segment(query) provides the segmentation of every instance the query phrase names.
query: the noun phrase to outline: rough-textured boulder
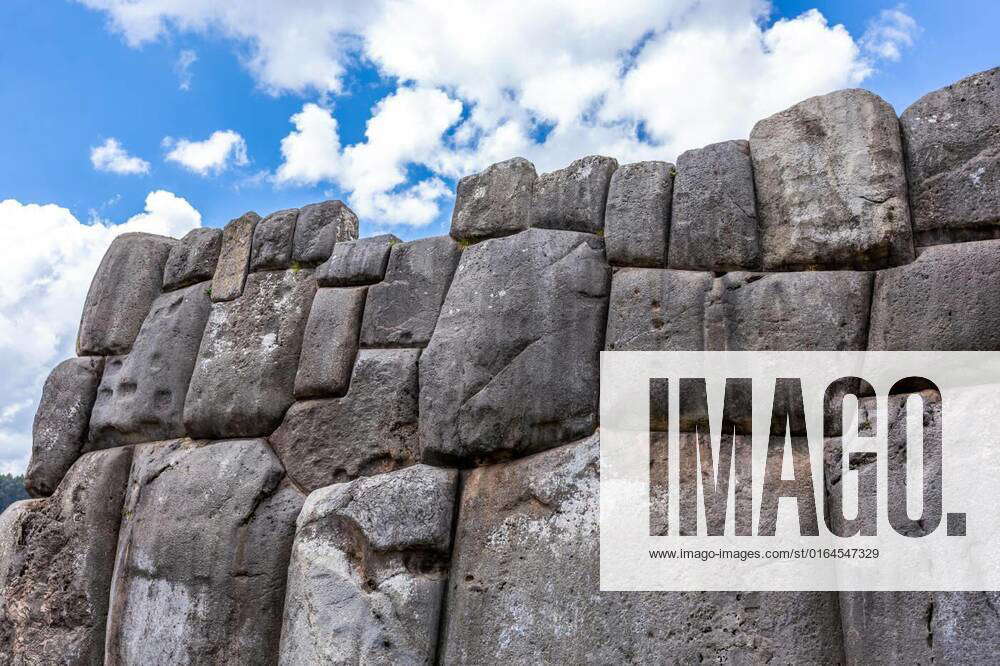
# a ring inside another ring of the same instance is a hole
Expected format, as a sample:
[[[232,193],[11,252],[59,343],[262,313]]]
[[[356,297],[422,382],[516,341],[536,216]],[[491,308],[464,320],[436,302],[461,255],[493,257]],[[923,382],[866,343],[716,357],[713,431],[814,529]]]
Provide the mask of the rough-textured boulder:
[[[705,310],[712,296],[713,280],[711,273],[660,269],[625,268],[617,271],[612,278],[605,349],[609,351],[699,351],[705,349]]]
[[[92,408],[96,399],[105,361],[100,357],[79,357],[63,361],[50,374],[43,387],[41,400],[35,415],[32,436],[32,456],[26,473],[25,486],[31,496],[47,496],[53,493],[68,469],[79,456],[86,441]]]
[[[836,593],[612,593],[599,591],[599,444],[596,436],[511,463],[476,469],[467,475],[463,487],[447,601],[441,658],[444,664],[487,663],[702,663],[843,663]]]
[[[1000,301],[996,298],[1000,290],[1000,240],[936,246],[923,249],[914,264],[877,272],[871,311],[870,348],[874,350],[896,350],[989,351],[1000,350]]]
[[[112,355],[128,353],[152,303],[161,292],[164,266],[176,241],[166,237],[144,233],[126,233],[114,239],[104,256],[91,284],[84,306],[76,347],[78,355]]]
[[[215,228],[196,228],[188,232],[171,250],[164,269],[163,290],[169,291],[212,279],[215,273],[222,246],[223,230]]]
[[[316,292],[305,329],[297,374],[295,379],[294,394],[296,398],[335,396],[345,394],[351,379],[351,372],[357,352],[361,319],[365,300],[366,287],[349,288],[323,288]]]
[[[239,440],[200,445],[186,439],[137,447],[126,498],[111,593],[107,633],[106,663],[110,666],[130,664],[266,664],[276,663],[287,568],[296,519],[304,497],[289,484],[283,482],[283,468],[263,440]]]
[[[611,177],[605,215],[605,233],[608,260],[615,265],[650,267],[662,267],[666,265],[668,240],[670,223],[674,165],[658,160],[621,165]]]
[[[281,640],[280,664],[431,664],[435,656],[441,600],[445,589],[458,472],[418,465],[406,469],[317,490],[308,497],[298,520],[289,572]]]
[[[314,266],[328,260],[336,243],[358,239],[359,221],[354,212],[341,201],[333,200],[307,205],[300,209],[295,226],[293,244],[292,261],[304,266]]]
[[[223,230],[222,243],[219,257],[211,288],[212,301],[226,301],[239,297],[242,293],[249,266],[255,228],[261,217],[252,211],[230,221]]]
[[[491,166],[480,173],[462,178],[458,183],[450,234],[455,239],[461,241],[477,241],[485,238],[508,235],[526,229],[529,224],[532,194],[537,175],[533,164],[523,158],[514,158]]]
[[[461,247],[446,235],[399,243],[392,246],[384,281],[369,288],[361,331],[361,346],[375,347],[424,346],[430,340],[443,302],[462,253]]]
[[[752,165],[748,141],[726,141],[682,153],[677,160],[677,175],[674,180],[668,261],[669,268],[722,271],[754,269],[760,267],[760,255]]]
[[[205,327],[212,307],[207,284],[197,284],[181,290],[166,293],[155,301],[128,356],[108,358],[90,421],[88,450],[175,438],[184,435],[183,414],[186,396]]]
[[[1000,68],[994,68],[968,77],[924,96],[904,111],[900,117],[905,153],[915,239],[919,245],[1000,237],[1000,99]]]
[[[594,235],[563,231],[532,229],[514,236],[485,241],[465,250],[429,345],[420,362],[420,436],[423,459],[478,459],[548,448],[587,434],[597,425],[599,352],[603,346],[610,272],[603,255],[603,241]]]
[[[334,483],[344,482],[360,476],[382,473],[417,462],[418,381],[417,360],[420,352],[416,349],[362,350],[358,353],[349,390],[343,398],[297,402],[288,411],[282,424],[268,439],[284,463],[289,475],[299,486],[309,491]]]
[[[853,88],[811,98],[755,124],[750,136],[764,269],[858,268],[869,269],[898,265],[910,261],[913,256],[911,227],[898,119],[890,105],[874,94]]]
[[[535,183],[532,201],[530,225],[536,227],[595,233],[604,228],[605,207],[611,178],[618,165],[617,159],[601,156],[588,156],[577,160],[567,167],[556,171],[539,175]]]
[[[110,584],[114,562],[114,552],[132,455],[131,449],[123,448],[83,455],[71,468],[53,496],[15,509],[20,515],[13,526],[18,533],[6,559],[6,571],[0,574],[3,582],[0,618],[0,664],[102,664]]]
[[[293,391],[303,333],[316,288],[308,270],[258,272],[248,276],[242,297],[234,301],[214,304],[206,326],[185,404],[184,421],[187,433],[193,437],[216,438],[266,436],[279,424],[284,413],[293,401]]]
[[[271,270],[279,270],[291,267],[293,243],[296,225],[296,220],[299,214],[299,209],[287,209],[272,213],[257,223],[253,236],[253,242],[250,263],[250,271]]]
[[[384,277],[389,258],[391,247],[402,241],[393,234],[383,234],[377,236],[360,239],[355,241],[339,242],[335,245],[330,258],[316,269],[315,275],[319,285],[336,287],[366,285],[380,282]]]

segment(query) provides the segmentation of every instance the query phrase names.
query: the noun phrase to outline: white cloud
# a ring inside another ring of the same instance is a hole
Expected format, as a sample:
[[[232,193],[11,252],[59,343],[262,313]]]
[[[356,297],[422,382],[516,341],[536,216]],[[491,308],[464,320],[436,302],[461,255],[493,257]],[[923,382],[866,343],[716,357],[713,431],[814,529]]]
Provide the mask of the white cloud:
[[[185,49],[180,52],[177,60],[175,64],[175,68],[179,81],[178,86],[180,90],[185,91],[190,90],[193,74],[191,70],[192,65],[198,60],[197,52],[189,49]]]
[[[49,371],[60,361],[74,355],[75,338],[83,303],[93,274],[112,239],[123,232],[142,231],[178,237],[201,224],[201,216],[186,200],[171,193],[162,190],[150,192],[145,201],[145,210],[121,224],[100,221],[90,224],[80,222],[68,209],[54,204],[25,204],[13,199],[0,201],[0,226],[7,242],[0,246],[0,471],[22,472],[30,455],[31,425],[42,384]]]
[[[901,57],[901,52],[903,48],[912,46],[921,29],[913,18],[905,13],[904,6],[900,5],[893,9],[882,10],[878,17],[870,22],[861,40],[863,47],[878,58],[893,61],[899,61]]]
[[[231,164],[242,166],[248,164],[247,149],[246,142],[240,134],[232,130],[220,130],[212,133],[210,137],[203,141],[194,141],[183,139],[164,138],[163,143],[164,147],[169,149],[165,159],[179,164],[192,171],[201,175],[206,175],[223,171]]]
[[[128,154],[116,138],[108,138],[104,143],[91,149],[90,157],[93,167],[98,170],[120,174],[145,174],[149,172],[150,164],[142,159]]]

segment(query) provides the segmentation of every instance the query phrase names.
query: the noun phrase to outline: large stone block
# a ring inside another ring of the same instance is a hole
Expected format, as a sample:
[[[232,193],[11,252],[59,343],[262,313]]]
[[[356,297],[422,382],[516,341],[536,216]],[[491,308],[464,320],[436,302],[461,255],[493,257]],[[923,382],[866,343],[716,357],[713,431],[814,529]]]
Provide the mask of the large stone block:
[[[756,191],[764,270],[789,270],[823,268],[875,269],[902,264],[913,259],[912,236],[898,120],[891,106],[875,94],[853,88],[811,98],[757,123],[749,135]]]
[[[203,445],[185,439],[136,447],[124,510],[111,589],[107,636],[106,663],[110,666],[129,664],[269,664],[276,663],[287,568],[296,519],[305,497],[284,480],[282,466],[263,440],[236,440]]]
[[[369,288],[366,301],[361,333],[361,346],[372,347],[424,346],[430,340],[443,302],[462,253],[461,247],[446,235],[399,243],[392,246],[384,281]]]
[[[295,226],[293,244],[292,261],[304,266],[314,266],[322,263],[330,257],[335,244],[344,241],[352,241],[358,239],[359,221],[354,212],[341,201],[333,200],[304,206],[300,209]]]
[[[553,172],[539,175],[534,186],[530,224],[534,227],[596,233],[604,228],[605,207],[608,197],[609,183],[618,165],[617,159],[601,156],[588,156],[577,160],[567,167]]]
[[[537,176],[533,163],[518,157],[492,165],[480,173],[462,178],[458,183],[450,234],[455,239],[461,241],[476,241],[487,238],[512,234],[527,228],[529,224],[532,194]]]
[[[105,629],[114,559],[113,546],[116,542],[132,454],[128,447],[84,455],[73,465],[52,497],[21,505],[15,509],[15,541],[1,560],[6,560],[6,571],[0,573],[4,582],[0,615],[0,664],[103,664]]]
[[[216,438],[266,436],[280,423],[285,411],[293,401],[293,390],[304,330],[316,288],[309,271],[270,271],[248,275],[243,296],[235,301],[214,304],[205,330],[185,403],[184,422],[188,434],[193,437]]]
[[[296,226],[296,220],[299,214],[299,209],[287,209],[272,213],[258,222],[254,231],[252,251],[250,259],[250,271],[287,269],[291,266],[294,235]]]
[[[608,260],[616,265],[647,267],[664,267],[666,263],[672,199],[674,165],[657,160],[621,165],[613,174],[610,182],[605,217],[605,232]]]
[[[147,233],[126,233],[114,239],[104,256],[91,284],[84,306],[76,347],[78,355],[112,355],[128,353],[152,303],[161,292],[164,266],[176,240]]]
[[[294,396],[298,398],[339,396],[346,392],[351,380],[351,372],[357,352],[361,319],[365,300],[366,287],[349,288],[323,288],[316,292],[306,325],[294,388]]]
[[[401,242],[394,234],[385,234],[353,241],[337,242],[329,259],[316,269],[316,278],[319,285],[336,287],[366,285],[380,282],[384,277],[390,254],[391,246]]]
[[[924,96],[903,112],[900,118],[905,153],[915,240],[920,245],[1000,237],[1000,68],[994,68],[968,77]]]
[[[464,480],[445,615],[441,662],[447,664],[496,663],[690,663],[781,663],[840,664],[843,660],[836,593],[622,593],[599,592],[599,442],[596,436],[510,463],[472,470]]]
[[[164,294],[155,301],[138,335],[132,350],[128,355],[108,359],[90,420],[88,450],[176,438],[184,435],[183,414],[186,396],[207,320],[212,309],[207,284],[197,284],[181,290]]]
[[[26,473],[25,485],[30,495],[37,497],[51,495],[67,471],[80,454],[86,442],[91,413],[97,394],[105,362],[102,357],[79,357],[63,361],[51,372],[44,385],[40,402],[34,418],[32,438],[32,456]]]
[[[404,467],[417,461],[418,382],[417,361],[420,351],[416,349],[362,350],[358,353],[349,390],[343,398],[297,402],[288,410],[282,425],[268,438],[285,465],[289,475],[299,486],[309,491],[328,485]]]
[[[441,600],[446,586],[453,514],[457,484],[457,471],[418,465],[399,471],[323,488],[309,495],[298,520],[288,578],[279,664],[431,664],[435,657]]]
[[[188,232],[171,250],[164,269],[163,290],[169,291],[212,279],[215,273],[222,246],[223,230],[215,228],[196,228]]]
[[[420,436],[423,459],[476,460],[549,448],[592,431],[597,424],[599,353],[603,346],[610,272],[603,255],[603,242],[596,236],[574,232],[532,229],[514,236],[488,240],[465,250],[432,339],[420,362]]]
[[[760,251],[752,166],[748,141],[726,141],[682,153],[677,160],[677,175],[674,181],[670,234],[668,267],[680,269],[725,271],[760,268]]]
[[[705,310],[712,297],[713,279],[711,273],[660,269],[625,268],[617,271],[612,278],[605,349],[609,351],[699,351],[705,349]]]
[[[213,280],[211,293],[213,301],[226,301],[239,297],[242,293],[249,266],[255,228],[260,219],[259,215],[252,211],[230,221],[223,230],[221,250]]]

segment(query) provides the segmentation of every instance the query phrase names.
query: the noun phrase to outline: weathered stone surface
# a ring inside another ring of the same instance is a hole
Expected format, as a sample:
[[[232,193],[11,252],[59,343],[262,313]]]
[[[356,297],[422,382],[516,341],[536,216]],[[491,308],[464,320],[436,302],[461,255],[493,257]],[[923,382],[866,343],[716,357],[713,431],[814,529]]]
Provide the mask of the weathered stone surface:
[[[343,241],[352,241],[358,239],[359,221],[354,212],[341,201],[333,200],[304,206],[300,209],[295,226],[293,245],[292,260],[304,266],[315,266],[327,260],[336,244]]]
[[[299,214],[299,209],[287,209],[272,213],[257,223],[254,233],[252,251],[250,261],[250,271],[271,270],[285,269],[291,267],[293,243],[296,225],[296,220]]]
[[[511,463],[475,469],[464,480],[446,608],[444,641],[440,649],[442,663],[663,663],[800,663],[837,664],[843,662],[836,593],[608,593],[599,591],[599,444],[596,436]]]
[[[23,519],[45,503],[45,499],[27,499],[14,502],[7,506],[4,511],[0,513],[0,598],[4,593],[8,577],[11,573],[11,565],[14,557],[18,551],[18,545],[21,541]],[[5,605],[0,604],[0,626],[8,626],[12,620],[7,618]],[[0,655],[0,664],[4,658]]]
[[[925,95],[903,112],[900,118],[905,153],[915,240],[920,245],[1000,237],[1000,101],[1000,68],[994,68],[965,78],[949,86]]]
[[[492,165],[480,173],[462,178],[458,183],[450,234],[455,239],[461,241],[475,241],[487,238],[512,234],[527,228],[529,224],[532,194],[537,176],[533,163],[519,157]]]
[[[461,247],[446,235],[399,243],[392,246],[384,281],[369,288],[361,331],[361,345],[371,347],[402,346],[425,346],[433,333],[440,309],[462,254]]]
[[[913,259],[912,236],[898,120],[891,106],[875,94],[854,88],[811,98],[757,123],[751,132],[750,143],[756,191],[764,270],[830,268],[874,269],[903,264]]]
[[[107,635],[106,663],[110,666],[129,664],[268,664],[276,662],[287,568],[296,518],[305,498],[283,479],[282,467],[264,440],[234,440],[204,446],[186,439],[137,447],[128,487],[111,590]]]
[[[223,230],[215,228],[196,228],[188,232],[171,250],[164,269],[163,290],[168,291],[213,279],[222,246]]]
[[[617,271],[612,278],[605,349],[609,351],[699,351],[705,349],[705,309],[712,296],[713,278],[711,273],[660,269],[625,268]]]
[[[318,267],[315,273],[318,285],[336,287],[366,285],[380,282],[384,277],[389,258],[391,247],[402,241],[392,234],[385,234],[353,241],[337,242],[329,259]]]
[[[420,351],[416,349],[362,350],[358,353],[349,390],[343,398],[298,402],[289,409],[282,424],[268,439],[284,463],[290,477],[301,487],[310,492],[324,486],[407,466],[417,461],[418,382],[417,361]]]
[[[32,449],[32,455],[25,478],[25,486],[29,493],[35,497],[51,495],[69,468],[78,457],[86,441],[92,408],[96,398],[105,362],[102,357],[79,357],[63,361],[51,372],[44,385],[40,402],[34,418]]]
[[[260,219],[259,215],[252,211],[230,221],[223,230],[221,250],[213,280],[211,294],[213,301],[226,301],[239,297],[242,293],[248,270],[255,229]]]
[[[536,227],[595,233],[604,228],[605,207],[611,178],[619,163],[613,158],[595,155],[578,159],[565,168],[538,176],[534,186],[531,213],[531,226]]]
[[[603,346],[610,272],[603,255],[603,242],[596,236],[574,232],[531,229],[511,237],[488,240],[465,250],[430,343],[420,362],[420,436],[423,459],[452,459],[473,460],[548,448],[591,432],[597,423],[599,352]]]
[[[446,586],[453,510],[456,497],[457,471],[417,465],[403,470],[319,489],[308,497],[298,520],[288,579],[279,663],[292,665],[329,663],[386,664],[430,664],[434,660],[441,599]]]
[[[132,455],[128,447],[83,455],[71,468],[53,496],[21,507],[14,527],[18,533],[7,560],[0,610],[0,664],[102,664],[109,589],[114,563],[113,545],[116,541]]]
[[[346,392],[351,380],[351,372],[357,352],[361,319],[365,300],[366,287],[349,288],[323,288],[316,292],[305,329],[298,369],[295,380],[294,395],[298,398],[339,396]]]
[[[871,311],[870,350],[898,350],[989,351],[1000,350],[1000,301],[996,298],[1000,290],[1000,241],[980,241],[924,248],[914,264],[877,272]]]
[[[674,165],[667,162],[649,161],[623,165],[614,172],[610,182],[605,217],[605,234],[608,260],[616,265],[647,267],[662,267],[666,265],[668,240],[670,223]]]
[[[752,165],[748,141],[726,141],[683,153],[678,157],[677,175],[674,181],[668,261],[669,268],[724,271],[760,268],[760,255]]]
[[[108,359],[90,420],[88,450],[176,438],[184,435],[183,413],[188,387],[212,304],[209,297],[207,284],[198,284],[162,295],[153,304],[130,354]]]
[[[104,256],[91,284],[84,306],[76,347],[78,355],[112,355],[128,353],[152,303],[161,292],[164,266],[170,252],[176,241],[166,237],[144,233],[125,233],[114,239]]]
[[[293,401],[293,390],[304,329],[316,288],[309,271],[269,271],[248,276],[243,296],[235,301],[214,304],[205,330],[185,403],[184,422],[188,434],[193,437],[217,438],[263,436],[271,433]]]

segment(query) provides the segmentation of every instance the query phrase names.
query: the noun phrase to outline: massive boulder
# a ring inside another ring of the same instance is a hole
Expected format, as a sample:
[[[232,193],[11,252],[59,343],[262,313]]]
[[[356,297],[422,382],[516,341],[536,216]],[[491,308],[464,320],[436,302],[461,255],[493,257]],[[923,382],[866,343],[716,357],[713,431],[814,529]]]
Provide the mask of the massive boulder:
[[[333,200],[308,205],[301,208],[298,214],[293,238],[292,261],[302,266],[316,266],[329,258],[336,243],[358,239],[359,221],[354,212],[341,201]]]
[[[366,287],[349,288],[321,288],[316,292],[305,329],[299,363],[294,386],[294,396],[299,398],[339,396],[346,392],[351,379],[351,371],[357,353],[360,327],[365,300]]]
[[[253,242],[250,260],[250,271],[271,270],[279,270],[291,267],[293,243],[297,218],[299,213],[299,209],[287,209],[272,213],[257,223],[253,236]]]
[[[532,201],[530,225],[534,227],[596,233],[604,228],[605,207],[608,196],[609,183],[619,163],[613,158],[593,155],[578,159],[566,168],[539,175],[535,182]]]
[[[164,269],[163,290],[169,291],[212,279],[215,273],[222,245],[223,230],[215,228],[196,228],[188,232],[171,250]]]
[[[227,301],[239,297],[242,293],[249,266],[255,228],[261,217],[253,212],[248,212],[243,215],[230,221],[223,230],[222,243],[219,257],[211,288],[212,301]]]
[[[489,167],[480,173],[464,177],[458,182],[450,234],[456,241],[473,242],[487,238],[507,235],[526,229],[529,223],[532,195],[537,175],[533,164],[523,158],[513,158]]]
[[[674,165],[660,160],[621,165],[611,176],[605,214],[605,231],[608,261],[614,265],[648,267],[664,267],[667,261]]]
[[[612,278],[605,349],[609,351],[698,351],[706,349],[705,334],[705,311],[712,297],[713,279],[711,273],[662,269],[624,268],[617,271]]]
[[[319,285],[325,287],[341,287],[373,284],[381,281],[385,274],[392,246],[402,241],[392,234],[384,234],[352,241],[337,242],[329,259],[316,269],[315,276]]]
[[[457,484],[457,471],[418,465],[399,471],[323,488],[309,495],[298,520],[288,577],[279,664],[431,664],[435,658],[441,601],[446,586],[453,514]]]
[[[764,270],[841,269],[876,269],[912,261],[913,253],[909,210],[898,120],[891,106],[875,94],[853,88],[813,97],[757,123],[749,135],[756,190]]]

